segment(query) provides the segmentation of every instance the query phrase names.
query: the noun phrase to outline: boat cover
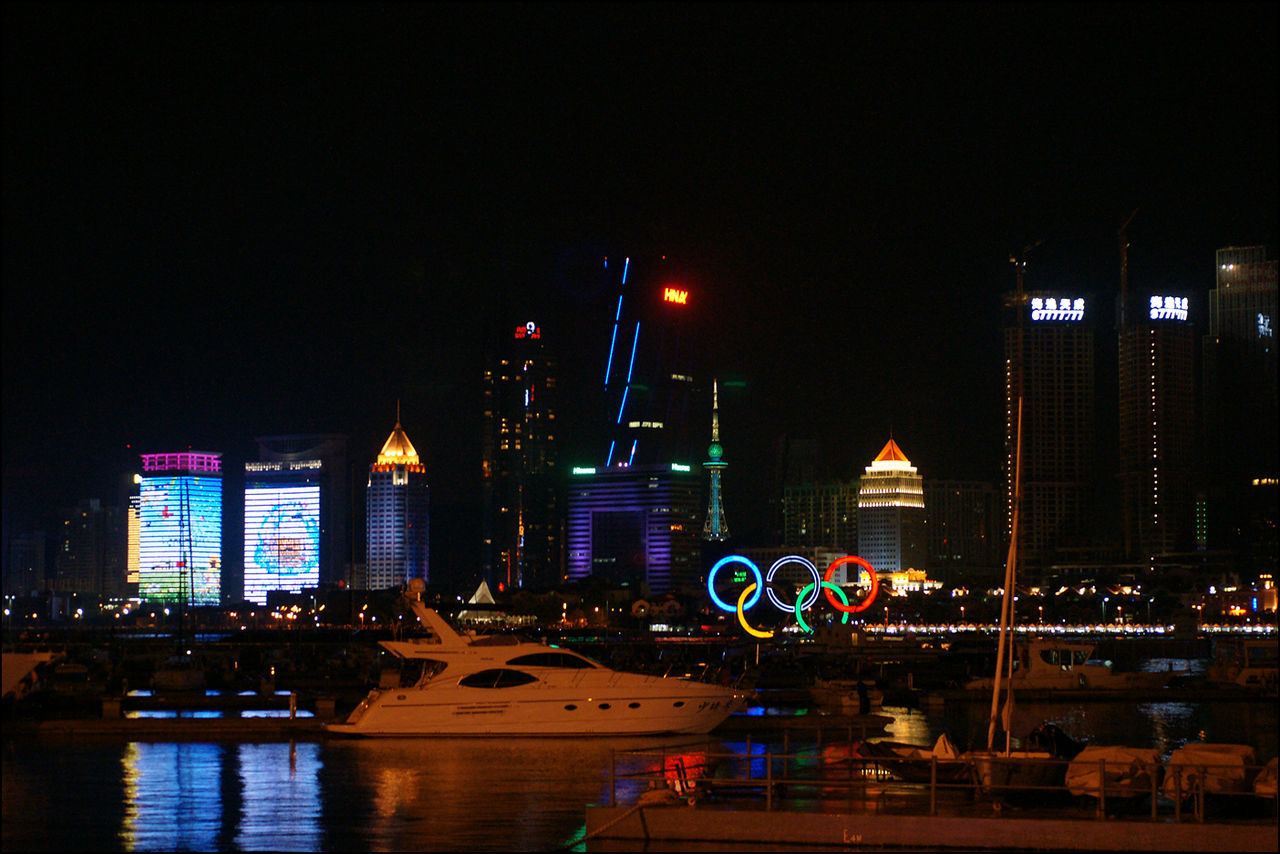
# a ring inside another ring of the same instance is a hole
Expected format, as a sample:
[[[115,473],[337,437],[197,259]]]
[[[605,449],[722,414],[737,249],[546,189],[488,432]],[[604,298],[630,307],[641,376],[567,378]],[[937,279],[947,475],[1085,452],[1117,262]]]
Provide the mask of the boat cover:
[[[1174,799],[1180,786],[1183,797],[1189,797],[1197,786],[1202,786],[1207,793],[1240,792],[1249,790],[1249,766],[1255,765],[1255,751],[1248,745],[1192,743],[1179,748],[1172,753],[1168,762],[1168,770],[1163,783],[1163,795]]]
[[[1066,772],[1065,784],[1073,795],[1098,797],[1100,793],[1100,777],[1105,768],[1105,796],[1110,797],[1132,797],[1151,792],[1153,775],[1159,784],[1160,763],[1158,750],[1120,746],[1087,746],[1071,760]]]

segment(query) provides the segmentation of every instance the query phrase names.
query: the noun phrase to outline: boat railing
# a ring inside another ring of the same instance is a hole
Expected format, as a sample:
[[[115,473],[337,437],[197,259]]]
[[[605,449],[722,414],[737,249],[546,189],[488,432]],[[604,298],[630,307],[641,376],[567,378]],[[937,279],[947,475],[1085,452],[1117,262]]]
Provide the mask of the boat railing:
[[[852,743],[817,744],[779,751],[748,738],[744,750],[735,750],[718,741],[695,741],[652,749],[615,750],[610,768],[609,807],[632,802],[745,807],[772,810],[829,812],[833,809],[869,814],[1065,817],[1100,820],[1203,822],[1242,820],[1280,824],[1280,801],[1275,794],[1255,792],[1252,782],[1265,768],[1259,765],[1160,762],[1147,767],[1141,790],[1109,773],[1106,759],[1096,762],[1097,775],[1082,793],[1073,793],[1064,778],[1071,762],[1066,759],[963,755],[957,758],[861,757],[852,748]],[[994,782],[978,770],[981,763],[994,763],[1010,771]],[[1238,785],[1216,785],[1214,780],[1237,779]],[[1114,772],[1121,762],[1109,763]]]

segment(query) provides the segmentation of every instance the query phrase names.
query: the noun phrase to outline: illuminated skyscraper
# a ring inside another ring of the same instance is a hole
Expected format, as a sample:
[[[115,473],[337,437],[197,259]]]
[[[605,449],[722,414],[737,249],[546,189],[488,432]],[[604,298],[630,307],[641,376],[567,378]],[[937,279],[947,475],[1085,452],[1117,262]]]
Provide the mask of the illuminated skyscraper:
[[[1189,315],[1190,301],[1187,296],[1159,294],[1145,296],[1142,303],[1123,313],[1126,325],[1119,330],[1119,456],[1124,549],[1127,559],[1150,561],[1156,556],[1191,549],[1193,540],[1194,472],[1195,441],[1194,328]]]
[[[575,467],[568,495],[567,569],[570,580],[598,576],[619,584],[646,584],[651,593],[700,588],[700,542],[702,501],[700,480],[693,467],[695,380],[694,346],[698,339],[694,325],[697,297],[688,284],[667,271],[662,261],[640,270],[627,258],[617,272],[618,295],[610,310],[601,399],[605,413],[601,454],[597,464]]]
[[[321,460],[304,460],[291,462],[245,462],[244,600],[266,605],[267,594],[272,591],[300,592],[304,587],[317,588],[320,578],[321,512]]]
[[[504,341],[504,352],[485,372],[483,413],[485,422],[482,453],[482,485],[485,527],[482,560],[483,579],[493,587],[552,587],[561,580],[562,562],[561,482],[557,461],[556,363],[547,346],[540,326],[531,320],[515,328],[514,333]]]
[[[333,587],[343,580],[350,581],[348,568],[353,559],[350,515],[352,511],[352,471],[348,452],[349,438],[343,434],[289,434],[257,437],[258,463],[246,464],[246,483],[251,480],[251,466],[266,476],[260,479],[264,486],[291,480],[301,485],[318,488],[318,517],[319,538],[315,581],[307,586]],[[246,560],[246,578],[250,566]],[[250,533],[246,524],[246,539]]]
[[[702,464],[709,471],[709,493],[708,508],[703,530],[703,539],[716,542],[727,540],[730,535],[724,513],[721,488],[721,473],[728,465],[723,459],[723,449],[719,440],[718,395],[718,383],[713,381],[713,395],[711,445],[708,450],[708,460]]]
[[[870,562],[877,572],[892,573],[910,569],[925,570],[928,550],[922,478],[891,438],[860,479],[858,505],[858,555]]]
[[[654,262],[649,269],[634,269],[629,258],[624,261],[613,315],[603,381],[606,446],[603,450],[603,466],[666,464],[689,461],[695,452],[693,424],[695,353],[697,337],[693,328],[697,296],[669,270],[665,260]]]
[[[1216,288],[1209,293],[1209,330],[1203,341],[1204,401],[1203,424],[1208,516],[1206,538],[1209,548],[1233,548],[1242,555],[1244,565],[1275,570],[1277,513],[1274,488],[1267,492],[1272,498],[1258,502],[1256,483],[1275,482],[1278,472],[1277,445],[1277,351],[1273,340],[1277,300],[1277,260],[1268,260],[1265,246],[1220,248],[1216,258]]]
[[[1022,398],[1022,498],[1019,520],[1018,566],[1034,572],[1050,565],[1062,551],[1091,543],[1090,513],[1095,485],[1095,370],[1094,334],[1086,319],[1086,300],[1079,295],[1058,293],[1028,293],[1024,298],[1013,294],[1007,303],[1011,314],[1005,328],[1006,388],[1005,438],[1006,503],[1006,538],[1011,521],[1018,425],[1018,404]]]
[[[367,546],[365,576],[359,586],[373,590],[397,587],[417,577],[429,583],[429,490],[425,467],[406,435],[397,416],[395,427],[370,468],[367,490]]]
[[[140,489],[139,572],[139,596],[147,601],[219,605],[221,592],[222,487],[221,454],[204,452],[142,454],[142,477]]]

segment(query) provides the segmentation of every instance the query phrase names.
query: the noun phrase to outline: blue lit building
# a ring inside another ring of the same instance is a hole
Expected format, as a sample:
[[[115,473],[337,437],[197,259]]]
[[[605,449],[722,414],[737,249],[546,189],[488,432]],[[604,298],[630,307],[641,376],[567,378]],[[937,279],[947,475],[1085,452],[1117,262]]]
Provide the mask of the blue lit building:
[[[647,595],[694,588],[700,584],[700,529],[697,523],[702,494],[700,473],[691,465],[672,464],[576,469],[571,476],[567,527],[568,577],[572,582],[594,577],[613,587],[632,587]]]
[[[355,586],[373,590],[397,587],[416,577],[429,582],[429,489],[426,470],[397,418],[395,426],[370,469],[367,487],[367,550],[364,574]]]
[[[221,454],[205,452],[142,454],[142,473],[140,486],[139,569],[139,597],[146,601],[217,605],[221,595],[222,485]]]

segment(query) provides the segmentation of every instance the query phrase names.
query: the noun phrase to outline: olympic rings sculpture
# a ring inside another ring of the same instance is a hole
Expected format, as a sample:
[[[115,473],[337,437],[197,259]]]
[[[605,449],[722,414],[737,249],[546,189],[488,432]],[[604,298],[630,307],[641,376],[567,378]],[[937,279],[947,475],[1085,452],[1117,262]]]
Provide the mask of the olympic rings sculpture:
[[[750,610],[762,597],[762,589],[773,606],[783,613],[795,613],[798,625],[808,635],[814,631],[803,618],[803,611],[811,609],[822,594],[836,611],[841,613],[843,622],[848,623],[849,615],[866,610],[877,597],[879,586],[878,576],[870,563],[858,556],[846,556],[833,561],[821,576],[813,562],[801,556],[792,555],[779,558],[764,575],[754,562],[742,555],[728,555],[715,563],[708,574],[707,589],[713,603],[722,610],[736,614],[740,624],[747,633],[757,638],[771,638],[774,634],[773,630],[763,631],[755,628],[746,621],[745,611]],[[792,563],[799,564],[808,570],[813,577],[813,583],[804,587],[793,606],[782,601],[769,586],[780,568]],[[836,569],[848,563],[855,563],[868,571],[872,585],[867,596],[858,605],[850,605],[842,588],[830,581]],[[715,576],[722,568],[733,563],[743,564],[755,579],[742,590],[735,605],[730,605],[720,598],[715,589]]]

